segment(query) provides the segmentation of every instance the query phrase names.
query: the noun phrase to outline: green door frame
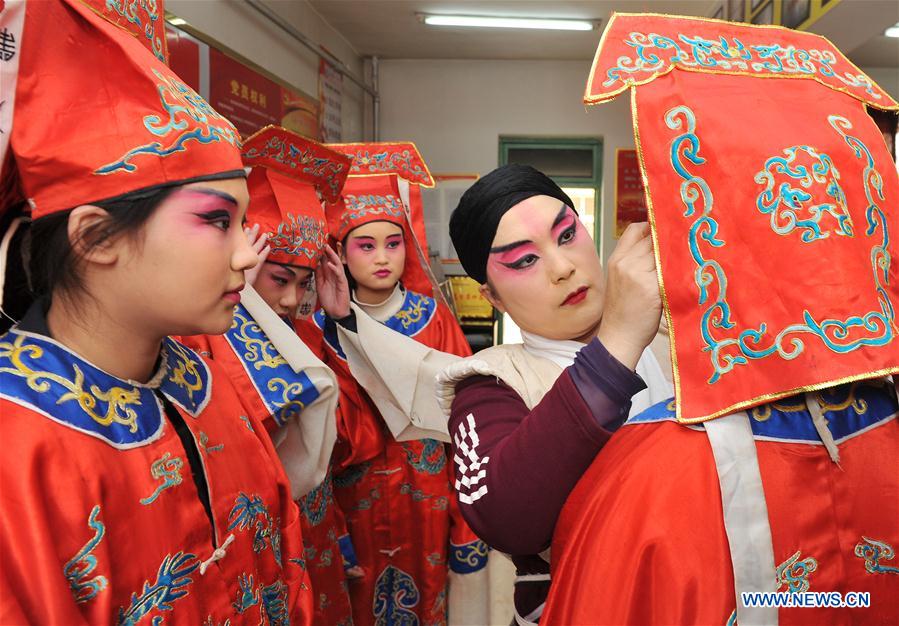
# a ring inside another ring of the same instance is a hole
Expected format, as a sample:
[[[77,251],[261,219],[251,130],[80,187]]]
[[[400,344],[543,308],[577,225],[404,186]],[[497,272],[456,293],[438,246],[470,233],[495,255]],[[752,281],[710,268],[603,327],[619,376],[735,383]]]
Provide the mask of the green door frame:
[[[504,165],[508,163],[509,148],[538,149],[574,149],[589,147],[593,153],[593,172],[591,178],[550,177],[561,187],[570,187],[591,188],[595,189],[594,202],[594,229],[593,236],[598,253],[601,253],[601,246],[604,227],[601,210],[603,143],[601,138],[566,137],[557,137],[547,138],[520,136],[499,136],[498,166]],[[495,311],[497,322],[497,331],[496,344],[502,343],[503,331],[503,316]]]
[[[544,138],[509,136],[499,136],[499,144],[498,165],[504,165],[508,163],[509,148],[538,149],[575,149],[589,147],[593,153],[593,172],[591,178],[550,177],[561,187],[570,187],[591,188],[595,189],[594,210],[594,229],[593,236],[599,253],[602,239],[603,221],[600,213],[601,201],[603,145],[602,139],[577,137],[567,138]]]

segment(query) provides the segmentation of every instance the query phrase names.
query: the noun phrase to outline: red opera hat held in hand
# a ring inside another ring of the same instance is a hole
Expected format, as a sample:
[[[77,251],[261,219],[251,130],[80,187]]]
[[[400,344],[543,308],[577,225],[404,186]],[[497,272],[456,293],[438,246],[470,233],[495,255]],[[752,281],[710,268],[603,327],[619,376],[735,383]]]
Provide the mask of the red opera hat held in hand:
[[[167,64],[169,60],[165,27],[165,14],[163,0],[146,0],[139,2],[131,0],[79,0],[102,17],[131,34],[161,61]]]
[[[897,103],[823,37],[776,27],[759,27],[704,19],[615,14],[605,31],[589,78],[585,102],[604,102],[630,89],[636,145],[644,178],[662,295],[670,330],[678,420],[702,421],[802,392],[899,371],[899,341],[895,310],[899,302],[897,267],[899,180],[895,165],[866,106],[897,110]]]
[[[244,164],[253,168],[248,178],[250,201],[247,222],[260,224],[263,232],[269,234],[268,242],[272,249],[268,258],[271,262],[288,264],[314,269],[318,264],[322,249],[327,241],[327,223],[321,200],[338,200],[350,168],[350,158],[281,127],[268,126],[246,140],[243,147]]]

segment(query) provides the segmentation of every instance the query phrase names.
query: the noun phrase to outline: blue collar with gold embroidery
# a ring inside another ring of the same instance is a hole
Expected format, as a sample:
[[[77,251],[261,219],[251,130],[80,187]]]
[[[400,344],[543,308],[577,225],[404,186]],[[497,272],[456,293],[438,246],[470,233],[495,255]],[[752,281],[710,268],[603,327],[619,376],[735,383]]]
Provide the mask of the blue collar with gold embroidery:
[[[827,426],[836,442],[840,443],[895,418],[899,405],[891,385],[874,380],[846,384],[820,391],[815,394],[821,404]],[[820,444],[821,440],[806,406],[804,395],[798,395],[752,408],[748,411],[754,438],[760,440],[814,444]],[[659,403],[628,419],[624,426],[675,420],[674,401],[670,399]],[[702,431],[702,425],[684,425]]]
[[[302,371],[298,372],[282,357],[263,331],[243,305],[238,305],[235,310],[234,318],[231,328],[226,332],[225,337],[241,363],[247,375],[270,414],[278,425],[282,426],[292,418],[299,416],[304,408],[317,399],[320,393],[306,374]]]
[[[433,319],[437,310],[437,303],[435,299],[406,289],[401,309],[384,322],[387,327],[406,336],[412,337],[423,331]],[[322,332],[326,342],[342,361],[347,359],[340,345],[336,328],[336,324],[321,308],[313,315],[313,321]]]
[[[148,444],[161,436],[163,429],[163,408],[155,394],[157,390],[192,417],[198,417],[208,403],[211,392],[211,373],[200,357],[191,350],[169,338],[162,341],[162,365],[149,384],[124,380],[108,374],[50,338],[14,328],[0,337],[0,397],[35,411],[56,422],[102,440],[115,448],[128,449]]]
[[[431,321],[436,311],[437,307],[435,299],[406,289],[404,300],[400,310],[384,322],[387,327],[406,336],[415,336],[425,328]]]

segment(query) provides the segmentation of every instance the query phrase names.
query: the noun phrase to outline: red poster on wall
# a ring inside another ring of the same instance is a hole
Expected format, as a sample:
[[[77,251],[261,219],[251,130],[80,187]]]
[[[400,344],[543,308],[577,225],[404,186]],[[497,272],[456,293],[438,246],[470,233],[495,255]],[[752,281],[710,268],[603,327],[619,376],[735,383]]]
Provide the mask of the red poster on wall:
[[[280,86],[243,64],[215,49],[211,48],[209,52],[209,69],[210,79],[208,100],[212,107],[232,121],[245,138],[268,124],[279,124],[281,115]]]
[[[208,101],[214,109],[229,119],[237,128],[243,137],[247,137],[268,125],[279,125],[315,140],[322,140],[319,125],[319,101],[298,91],[287,88],[225,53],[173,27],[168,27],[167,32],[167,42],[170,54],[170,66],[186,83]]]
[[[616,231],[616,237],[620,237],[623,232],[630,223],[648,221],[648,215],[639,164],[636,150],[630,149],[617,149],[616,155],[615,201]]]

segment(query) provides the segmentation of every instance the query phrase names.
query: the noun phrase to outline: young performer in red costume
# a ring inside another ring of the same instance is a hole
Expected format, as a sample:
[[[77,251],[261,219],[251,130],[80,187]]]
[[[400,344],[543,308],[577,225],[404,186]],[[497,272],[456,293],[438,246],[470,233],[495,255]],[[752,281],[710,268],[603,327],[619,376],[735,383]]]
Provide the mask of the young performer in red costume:
[[[366,144],[334,147],[355,156],[353,172],[344,190],[341,202],[328,208],[332,236],[337,240],[340,256],[354,282],[353,302],[331,303],[329,314],[319,311],[314,317],[317,336],[324,339],[326,362],[337,372],[344,395],[341,399],[341,431],[346,433],[345,442],[335,453],[335,462],[343,470],[335,475],[335,491],[345,515],[365,577],[350,583],[355,623],[446,623],[448,570],[464,573],[480,570],[486,562],[486,546],[476,538],[457,514],[444,442],[431,438],[439,432],[422,426],[441,417],[380,413],[364,389],[371,388],[370,372],[353,368],[360,356],[350,337],[363,324],[383,326],[434,349],[462,356],[471,353],[451,312],[435,298],[420,259],[425,258],[418,246],[424,243],[421,215],[410,222],[400,188],[428,173],[414,147],[408,144]],[[345,278],[334,257],[321,288],[339,291],[338,284]],[[406,354],[389,352],[401,371]],[[407,196],[417,200],[418,188],[414,183]],[[386,356],[390,342],[375,349]],[[406,380],[398,385],[413,389],[413,381]]]
[[[328,464],[336,435],[335,419],[337,384],[332,372],[302,344],[292,331],[297,309],[321,258],[328,238],[323,199],[337,200],[350,166],[349,158],[281,127],[267,127],[243,142],[244,165],[252,168],[247,181],[250,197],[247,220],[251,240],[259,254],[260,265],[246,273],[253,290],[244,290],[244,302],[236,308],[234,323],[224,335],[187,337],[184,343],[217,361],[229,374],[247,404],[262,419],[290,476],[300,506],[305,566],[310,576],[315,604],[314,625],[337,626],[353,622],[344,567],[352,565],[352,545],[343,516],[333,499],[333,484]]]
[[[247,270],[257,262],[242,230],[248,197],[235,128],[178,79],[142,42],[163,55],[163,3],[136,7],[143,26],[135,28],[111,3],[44,0],[0,3],[0,27],[17,35],[18,72],[14,89],[4,70],[3,93],[13,111],[10,144],[2,159],[15,159],[16,168],[4,167],[5,175],[17,175],[32,210],[31,279],[39,298],[15,327],[0,337],[0,413],[6,435],[0,473],[0,621],[5,624],[155,623],[306,624],[311,618],[311,597],[304,569],[299,514],[286,477],[262,423],[248,411],[223,372],[168,336],[224,332],[230,326]]]

